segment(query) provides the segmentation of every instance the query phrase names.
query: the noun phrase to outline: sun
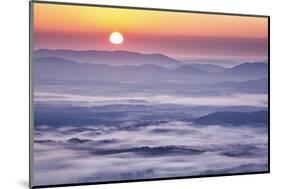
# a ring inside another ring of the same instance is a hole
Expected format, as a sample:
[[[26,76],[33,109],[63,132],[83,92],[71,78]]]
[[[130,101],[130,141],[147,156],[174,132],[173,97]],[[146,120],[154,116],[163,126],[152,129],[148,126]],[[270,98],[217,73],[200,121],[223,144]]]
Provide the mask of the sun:
[[[122,44],[124,39],[122,34],[119,32],[112,32],[110,35],[109,39],[111,43],[116,44]]]

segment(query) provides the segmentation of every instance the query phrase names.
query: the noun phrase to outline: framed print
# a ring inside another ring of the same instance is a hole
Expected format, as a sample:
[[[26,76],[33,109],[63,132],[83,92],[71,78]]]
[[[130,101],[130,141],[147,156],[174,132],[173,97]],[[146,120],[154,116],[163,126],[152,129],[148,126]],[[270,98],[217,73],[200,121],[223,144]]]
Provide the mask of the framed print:
[[[31,1],[30,6],[30,188],[142,181],[250,174],[269,173],[269,94],[269,66],[270,62],[269,35],[269,16],[144,8],[36,1]]]

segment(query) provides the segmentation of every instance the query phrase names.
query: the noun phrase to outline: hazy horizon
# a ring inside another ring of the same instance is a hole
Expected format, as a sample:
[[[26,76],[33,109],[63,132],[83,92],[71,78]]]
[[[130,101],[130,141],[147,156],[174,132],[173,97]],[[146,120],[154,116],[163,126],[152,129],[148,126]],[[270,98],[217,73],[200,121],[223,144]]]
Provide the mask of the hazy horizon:
[[[189,57],[184,57],[170,56],[163,53],[155,52],[142,52],[127,50],[113,49],[115,50],[109,50],[103,49],[105,50],[87,49],[69,49],[63,48],[65,49],[56,48],[50,49],[52,48],[40,48],[33,50],[36,52],[44,50],[59,51],[65,51],[84,52],[92,51],[103,52],[128,52],[137,53],[145,55],[155,55],[160,54],[188,64],[188,63],[203,64],[209,64],[218,65],[226,67],[231,67],[236,66],[240,64],[247,63],[254,63],[259,62],[268,63],[268,59],[254,59],[250,58],[246,59],[238,59],[226,58],[224,59],[216,57]]]
[[[67,49],[86,50],[90,49],[101,50],[125,50],[143,53],[160,53],[171,57],[198,58],[220,59],[254,61],[267,59],[268,43],[268,33],[267,18],[260,18],[240,16],[217,15],[193,13],[161,12],[160,11],[134,10],[115,8],[87,7],[44,4],[37,3],[35,6],[34,35],[34,45],[35,49],[40,49],[44,48],[53,49]],[[110,42],[109,38],[111,34],[116,31],[121,33],[123,37],[123,42],[117,45]]]

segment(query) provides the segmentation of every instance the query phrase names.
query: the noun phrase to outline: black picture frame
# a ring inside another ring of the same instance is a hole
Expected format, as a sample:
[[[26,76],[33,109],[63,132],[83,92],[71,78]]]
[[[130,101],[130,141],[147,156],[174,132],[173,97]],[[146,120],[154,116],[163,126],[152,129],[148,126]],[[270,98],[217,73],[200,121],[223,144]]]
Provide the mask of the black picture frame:
[[[29,3],[29,188],[40,188],[63,187],[74,186],[97,185],[102,184],[125,183],[137,182],[152,181],[171,180],[180,179],[201,178],[218,177],[229,176],[248,175],[265,174],[270,173],[270,16],[266,15],[247,14],[233,13],[217,12],[199,11],[185,10],[173,9],[151,8],[144,7],[122,6],[111,5],[91,4],[78,3],[62,2],[44,1],[36,0],[30,0]],[[268,23],[268,171],[252,172],[235,173],[225,174],[206,175],[190,176],[171,177],[159,178],[143,179],[112,181],[98,182],[76,183],[63,184],[47,185],[39,185],[33,186],[32,166],[33,162],[33,127],[34,129],[33,93],[32,66],[33,52],[33,5],[34,3],[47,4],[68,5],[77,6],[98,7],[107,8],[111,8],[141,10],[145,10],[170,12],[193,13],[200,14],[221,15],[249,17],[253,17],[266,18]]]

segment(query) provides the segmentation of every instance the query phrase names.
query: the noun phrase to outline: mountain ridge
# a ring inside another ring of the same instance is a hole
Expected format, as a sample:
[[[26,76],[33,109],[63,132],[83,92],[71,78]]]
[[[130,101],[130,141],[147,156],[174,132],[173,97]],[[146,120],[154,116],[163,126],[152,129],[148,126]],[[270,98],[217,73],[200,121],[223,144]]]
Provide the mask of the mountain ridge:
[[[226,111],[222,111],[214,112],[198,118],[193,121],[195,123],[203,125],[232,125],[237,126],[251,124],[267,124],[268,122],[268,111],[264,110],[258,110],[260,111],[244,112]]]
[[[160,65],[164,67],[171,68],[175,68],[183,64],[181,61],[175,59],[160,53],[147,54],[136,52],[119,50],[111,51],[85,50],[87,51],[69,50],[65,50],[61,49],[57,50],[44,49],[40,49],[35,51],[34,56],[35,58],[50,57],[55,57],[62,58],[68,60],[80,62],[84,62],[96,64],[100,64],[121,65],[134,65],[153,64]]]
[[[96,66],[100,66],[116,68],[143,68],[148,70],[146,71],[157,68],[167,72],[169,71],[172,72],[180,72],[184,73],[186,71],[190,72],[196,70],[201,73],[207,73],[207,71],[191,66],[187,65],[183,65],[175,69],[170,68],[166,68],[162,66],[158,65],[151,64],[133,65],[118,65],[100,64],[96,64],[85,62],[81,62],[69,60],[62,58],[56,57],[50,56],[52,57],[45,57],[35,58],[34,61],[35,63],[44,64],[52,64],[57,63],[55,64],[78,65]],[[186,70],[190,68],[192,70]]]
[[[252,63],[246,62],[225,70],[221,72],[220,73],[224,75],[233,76],[249,76],[249,73],[251,73],[251,76],[266,77],[268,74],[268,64],[261,62],[254,62]]]
[[[229,68],[226,67],[213,64],[203,64],[189,63],[191,64],[186,64],[188,65],[199,68],[203,70],[211,73],[215,73],[223,71]]]

